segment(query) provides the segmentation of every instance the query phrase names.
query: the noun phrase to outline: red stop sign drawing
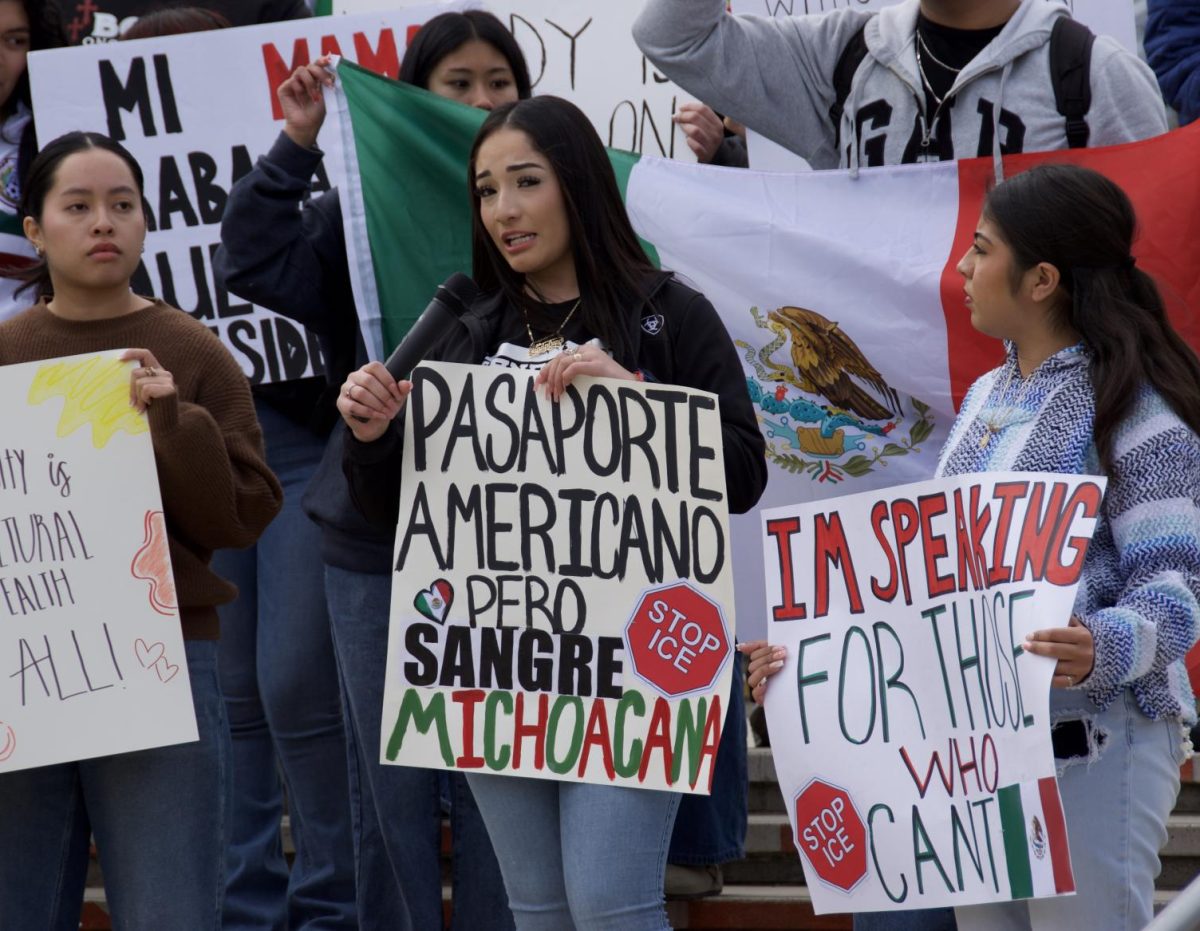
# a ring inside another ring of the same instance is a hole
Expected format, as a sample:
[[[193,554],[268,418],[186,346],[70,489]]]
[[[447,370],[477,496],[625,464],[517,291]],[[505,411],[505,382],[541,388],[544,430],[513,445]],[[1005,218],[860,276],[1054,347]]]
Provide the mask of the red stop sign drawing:
[[[812,779],[795,797],[795,842],[811,869],[823,882],[848,893],[867,875],[866,831],[862,820],[848,793],[844,790],[818,779]]]
[[[624,632],[625,649],[636,675],[666,697],[671,698],[710,689],[731,655],[732,643],[720,606],[682,580],[662,587],[646,590],[639,598]]]

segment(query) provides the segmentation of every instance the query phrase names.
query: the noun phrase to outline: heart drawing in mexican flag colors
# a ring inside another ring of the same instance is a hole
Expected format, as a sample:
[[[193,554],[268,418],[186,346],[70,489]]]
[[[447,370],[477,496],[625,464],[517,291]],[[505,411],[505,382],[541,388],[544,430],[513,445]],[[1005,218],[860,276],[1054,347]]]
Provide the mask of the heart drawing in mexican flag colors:
[[[768,450],[771,478],[760,508],[928,479],[955,411],[973,380],[1001,360],[1001,345],[972,330],[956,265],[970,243],[995,166],[990,159],[841,171],[782,174],[701,166],[613,151],[609,153],[633,224],[654,259],[689,280],[715,304],[738,348]],[[400,339],[445,277],[471,268],[470,213],[466,166],[473,137],[486,114],[341,62],[338,91],[329,92],[330,124],[342,143],[329,153],[335,177],[347,178],[341,199],[356,299],[371,355],[380,359]],[[1112,178],[1131,195],[1142,227],[1134,249],[1139,265],[1159,282],[1175,325],[1193,347],[1200,347],[1200,323],[1186,309],[1200,303],[1200,182],[1200,123],[1147,141],[1112,147],[1006,157],[1003,170],[1009,175],[1048,160],[1085,164]],[[761,578],[753,566],[736,583],[741,638],[763,635],[751,623],[765,615]],[[734,551],[758,552],[760,527],[757,513],[732,522]]]

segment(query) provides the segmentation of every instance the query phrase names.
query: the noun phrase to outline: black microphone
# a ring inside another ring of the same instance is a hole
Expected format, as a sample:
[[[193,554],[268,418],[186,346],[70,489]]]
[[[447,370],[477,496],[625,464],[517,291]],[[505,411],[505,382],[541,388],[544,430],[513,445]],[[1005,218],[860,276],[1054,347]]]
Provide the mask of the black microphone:
[[[437,289],[429,304],[385,362],[386,369],[397,381],[408,378],[412,370],[456,322],[480,293],[478,285],[467,275],[460,272],[452,275]]]

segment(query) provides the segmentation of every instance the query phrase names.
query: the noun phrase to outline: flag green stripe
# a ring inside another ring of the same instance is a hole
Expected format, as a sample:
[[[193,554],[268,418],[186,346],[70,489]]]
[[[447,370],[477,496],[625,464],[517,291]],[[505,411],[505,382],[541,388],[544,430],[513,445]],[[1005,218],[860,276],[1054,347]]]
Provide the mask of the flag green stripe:
[[[385,351],[391,351],[423,310],[439,284],[453,273],[471,270],[471,208],[465,175],[471,144],[487,113],[440,97],[422,89],[380,76],[344,60],[339,65],[339,75],[353,118],[353,130],[366,214],[366,223],[379,296]]]
[[[473,140],[487,112],[444,99],[427,91],[377,75],[344,59],[337,68],[350,113],[368,237],[382,320],[383,351],[388,352],[401,340],[440,284],[454,272],[471,272],[471,206],[466,169]],[[638,155],[609,149],[609,155],[624,199]],[[643,240],[642,244],[654,264],[660,264],[655,248]]]
[[[1000,815],[1011,894],[1014,899],[1031,898],[1033,894],[1032,876],[1028,856],[1028,843],[1025,827],[1025,821],[1019,784],[1000,788],[998,794]]]
[[[331,15],[332,13],[332,0],[317,0],[314,9],[314,16]]]
[[[641,158],[637,154],[621,150],[608,149],[608,153],[616,178],[622,201],[628,204],[628,189],[633,169]],[[653,244],[639,236],[639,241],[650,259],[656,267],[661,267],[661,261]]]

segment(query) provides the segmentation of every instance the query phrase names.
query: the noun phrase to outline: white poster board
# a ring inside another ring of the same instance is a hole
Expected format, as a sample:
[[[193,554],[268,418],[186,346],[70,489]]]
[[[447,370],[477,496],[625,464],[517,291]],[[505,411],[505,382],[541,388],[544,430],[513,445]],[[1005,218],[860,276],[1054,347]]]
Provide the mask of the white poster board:
[[[557,0],[477,0],[470,5],[493,13],[510,28],[527,58],[534,93],[561,96],[577,104],[589,118],[607,146],[644,154],[696,161],[681,130],[671,121],[681,104],[693,99],[655,70],[634,43],[630,29],[645,0],[610,0],[606,2],[561,2]],[[394,8],[412,0],[334,0],[335,14]]]
[[[733,586],[717,396],[684,388],[605,379],[578,379],[557,404],[533,391],[534,373],[518,368],[440,364],[417,367],[407,409],[380,757],[386,763],[708,794],[729,695],[734,637]]]
[[[0,367],[0,396],[6,398],[3,447],[0,451],[0,675],[0,773],[196,740],[197,733],[148,421],[129,404],[129,364],[117,361],[118,352]]]
[[[284,123],[274,92],[294,68],[327,52],[334,52],[395,78],[410,26],[420,23],[443,7],[416,6],[345,19],[323,17],[177,36],[91,45],[32,53],[28,64],[40,144],[72,130],[93,130],[111,135],[132,152],[144,171],[148,204],[154,219],[134,289],[158,297],[203,321],[221,338],[253,384],[282,381],[324,373],[318,341],[300,325],[231,295],[213,279],[212,257],[220,241],[220,224],[229,190],[273,144]],[[314,180],[314,194],[340,183],[321,169]]]
[[[771,681],[766,703],[775,763],[816,912],[876,911],[970,904],[1071,893],[1075,890],[1050,738],[1049,691],[1055,660],[1024,653],[1021,645],[1031,631],[1066,626],[1106,481],[1100,477],[1031,473],[990,473],[935,480],[763,512],[762,535],[770,642],[787,647],[786,663]]]

